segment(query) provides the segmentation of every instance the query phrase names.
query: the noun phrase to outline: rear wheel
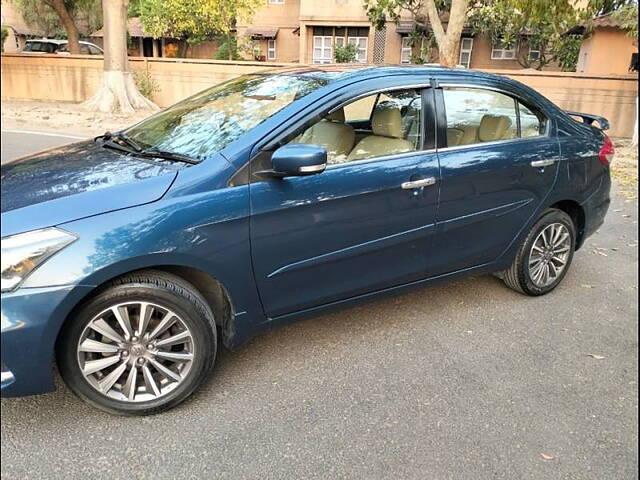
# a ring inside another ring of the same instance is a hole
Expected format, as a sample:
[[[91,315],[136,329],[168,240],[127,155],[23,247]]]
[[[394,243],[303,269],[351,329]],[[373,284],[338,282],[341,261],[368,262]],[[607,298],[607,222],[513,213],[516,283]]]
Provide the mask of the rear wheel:
[[[576,233],[573,221],[565,212],[557,209],[549,209],[541,217],[532,228],[519,250],[511,266],[498,274],[509,287],[524,294],[535,296],[546,294],[555,288],[564,278],[569,268],[574,254]]]
[[[58,359],[61,375],[69,387],[80,397],[92,405],[112,413],[128,415],[143,415],[157,413],[170,408],[185,400],[205,379],[213,364],[216,352],[216,330],[213,315],[206,302],[194,287],[180,278],[163,272],[143,271],[114,281],[84,305],[62,332],[58,348]]]

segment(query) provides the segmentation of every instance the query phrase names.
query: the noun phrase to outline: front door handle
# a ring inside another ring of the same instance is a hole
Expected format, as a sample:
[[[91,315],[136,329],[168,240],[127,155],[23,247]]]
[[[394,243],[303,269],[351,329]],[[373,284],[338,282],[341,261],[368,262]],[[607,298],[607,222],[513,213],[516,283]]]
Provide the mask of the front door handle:
[[[435,177],[429,177],[423,179],[412,181],[402,183],[401,186],[402,189],[416,189],[421,188],[433,185],[437,182]]]
[[[558,160],[554,159],[548,159],[544,160],[531,161],[531,166],[537,168],[541,168],[553,165]]]

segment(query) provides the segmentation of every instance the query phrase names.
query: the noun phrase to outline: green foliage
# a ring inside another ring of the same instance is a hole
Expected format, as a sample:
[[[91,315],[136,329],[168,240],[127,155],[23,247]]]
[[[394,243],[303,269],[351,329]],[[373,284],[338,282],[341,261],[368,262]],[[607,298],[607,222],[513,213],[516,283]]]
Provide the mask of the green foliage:
[[[189,44],[193,45],[203,41],[223,37],[228,58],[232,60],[236,50],[229,39],[234,29],[238,19],[249,20],[259,7],[263,5],[263,0],[136,0],[135,8],[139,13],[144,30],[156,38],[164,36],[185,40]]]
[[[591,0],[581,9],[575,9],[571,0],[493,0],[473,9],[469,16],[469,23],[475,34],[488,34],[493,42],[517,46],[517,60],[522,67],[541,69],[553,62],[557,62],[564,71],[575,71],[582,35],[568,35],[567,31],[584,21],[589,21],[602,4],[602,0]],[[539,50],[541,55],[536,59],[530,59],[528,53],[531,48]]]
[[[8,29],[5,27],[1,27],[0,34],[1,32],[0,47],[0,51],[3,52],[4,52],[4,43],[8,35]]]
[[[41,0],[14,0],[15,5],[24,19],[26,24],[33,28],[42,32],[45,37],[63,39],[67,36],[58,16],[52,8]],[[99,29],[102,25],[102,9],[100,0],[66,0],[65,4],[81,35],[87,36]]]
[[[242,58],[238,44],[237,38],[234,36],[228,36],[220,45],[217,50],[215,58],[218,60],[239,60]]]
[[[632,37],[638,38],[638,7],[636,3],[632,5],[627,5],[623,6],[618,10],[613,13],[613,17],[619,22],[621,27],[626,30],[628,35]]]
[[[335,46],[334,51],[334,58],[336,63],[355,63],[357,58],[357,54],[358,50],[356,45],[351,43],[347,43],[340,46]]]
[[[160,91],[160,87],[156,80],[153,78],[148,70],[143,71],[134,72],[134,81],[140,93],[148,99],[152,100],[153,94]]]

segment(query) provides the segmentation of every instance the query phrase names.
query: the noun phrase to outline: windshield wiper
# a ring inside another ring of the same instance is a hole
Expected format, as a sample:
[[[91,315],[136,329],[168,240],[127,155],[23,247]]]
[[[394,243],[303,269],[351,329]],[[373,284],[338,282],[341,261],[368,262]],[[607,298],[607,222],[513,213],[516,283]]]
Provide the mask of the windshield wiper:
[[[170,160],[179,161],[186,163],[192,164],[196,164],[200,163],[200,160],[184,155],[172,152],[160,150],[154,147],[140,151],[139,153],[140,155]]]
[[[136,152],[140,152],[144,149],[140,145],[125,134],[126,133],[120,132],[112,133],[108,131],[105,134],[97,138],[102,138],[106,142],[110,142],[110,144],[114,144],[118,145],[122,147],[128,147]]]

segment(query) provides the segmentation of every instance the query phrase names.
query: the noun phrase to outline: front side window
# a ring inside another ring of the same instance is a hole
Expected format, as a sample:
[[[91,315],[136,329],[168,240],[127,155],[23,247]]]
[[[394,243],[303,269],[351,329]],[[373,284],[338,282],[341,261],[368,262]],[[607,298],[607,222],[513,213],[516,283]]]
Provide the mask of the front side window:
[[[443,89],[447,124],[447,146],[454,146],[469,145],[525,137],[539,136],[546,134],[546,120],[542,114],[536,114],[529,108],[511,96],[496,91],[466,87],[457,87]]]
[[[51,43],[45,42],[27,42],[24,47],[23,51],[31,52],[50,53],[54,53],[56,49],[56,45]]]
[[[253,74],[236,78],[192,96],[126,130],[125,133],[140,146],[179,154],[202,160],[211,154],[223,148],[257,125],[296,100],[329,83],[329,78],[299,74]]]
[[[318,145],[327,150],[328,164],[339,164],[353,161],[373,159],[379,157],[421,150],[422,131],[421,94],[419,90],[411,89],[407,90],[398,90],[367,96],[325,115],[322,119],[304,130],[290,142]]]
[[[509,45],[502,42],[498,42],[493,45],[491,55],[491,60],[512,60],[516,58],[516,48],[515,44]]]

